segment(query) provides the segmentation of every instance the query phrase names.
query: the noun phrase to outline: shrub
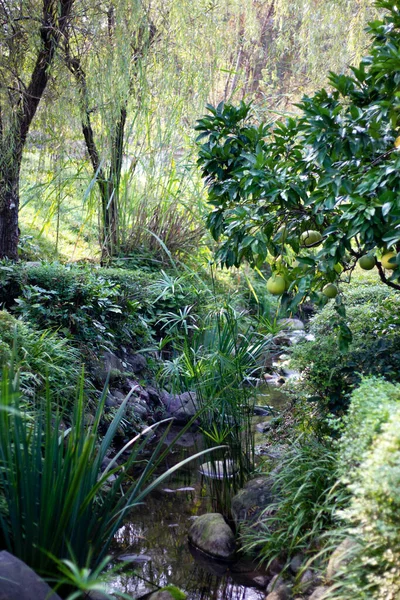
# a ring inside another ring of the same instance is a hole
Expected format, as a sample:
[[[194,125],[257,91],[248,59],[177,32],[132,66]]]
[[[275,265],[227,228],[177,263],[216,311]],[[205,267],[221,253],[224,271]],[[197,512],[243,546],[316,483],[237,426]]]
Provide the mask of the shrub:
[[[341,351],[337,332],[335,328],[334,310],[329,303],[310,321],[310,331],[315,337],[314,341],[301,342],[292,350],[292,365],[303,372],[303,385],[309,395],[316,396],[333,411],[342,411],[348,404],[347,396],[353,387],[360,382],[362,374],[381,375],[395,381],[400,381],[400,373],[398,366],[400,359],[400,296],[379,285],[377,286],[361,286],[357,289],[350,288],[348,294],[347,322],[353,334],[353,339],[347,351]]]
[[[67,340],[61,338],[57,333],[53,333],[48,330],[40,331],[31,325],[16,319],[6,311],[0,311],[0,363],[3,367],[14,362],[20,373],[21,388],[25,396],[32,399],[36,394],[44,392],[46,380],[54,391],[55,399],[71,399],[75,395],[76,385],[80,370],[80,355],[78,350],[74,349]]]
[[[387,423],[391,416],[400,410],[400,386],[392,384],[376,377],[370,377],[364,379],[358,388],[352,393],[349,409],[342,422],[343,432],[338,444],[339,450],[338,469],[339,475],[347,479],[359,475],[359,470],[355,473],[354,469],[359,466],[365,456],[370,450],[372,444],[379,436],[382,431],[382,427]]]
[[[74,265],[62,265],[58,263],[44,263],[40,265],[27,267],[22,264],[13,266],[3,264],[0,273],[3,285],[0,295],[0,300],[6,301],[9,308],[40,328],[49,328],[56,329],[64,336],[72,338],[77,342],[95,350],[101,347],[114,349],[123,344],[129,344],[136,347],[149,338],[145,322],[138,314],[142,302],[147,302],[145,281],[150,277],[139,272],[131,272],[115,269],[99,269],[91,267]]]
[[[349,508],[342,514],[350,531],[358,545],[351,562],[340,576],[333,589],[332,596],[340,599],[354,598],[358,599],[395,600],[400,597],[400,436],[400,405],[390,417],[388,422],[382,426],[382,432],[374,441],[370,451],[358,468],[355,477],[356,482],[351,485],[352,497]],[[400,387],[397,385],[397,393],[400,394]]]

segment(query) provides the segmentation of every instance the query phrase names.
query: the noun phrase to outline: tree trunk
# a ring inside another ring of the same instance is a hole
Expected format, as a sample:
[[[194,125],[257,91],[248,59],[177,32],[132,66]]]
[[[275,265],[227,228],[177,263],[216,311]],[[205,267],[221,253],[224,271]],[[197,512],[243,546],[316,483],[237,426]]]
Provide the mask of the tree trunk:
[[[18,222],[20,170],[23,150],[31,124],[48,82],[50,74],[50,67],[52,63],[61,37],[67,29],[69,20],[72,10],[74,0],[42,0],[42,15],[39,32],[40,38],[40,44],[28,85],[21,88],[20,92],[10,104],[9,109],[15,116],[8,131],[4,131],[1,124],[0,129],[0,258],[9,258],[17,261],[19,233]],[[22,78],[22,74],[17,74],[18,78]],[[5,85],[0,81],[0,86]]]
[[[19,168],[15,174],[7,173],[0,173],[0,178],[1,182],[0,189],[0,259],[7,258],[16,261],[18,257],[19,227],[18,227],[19,193]]]

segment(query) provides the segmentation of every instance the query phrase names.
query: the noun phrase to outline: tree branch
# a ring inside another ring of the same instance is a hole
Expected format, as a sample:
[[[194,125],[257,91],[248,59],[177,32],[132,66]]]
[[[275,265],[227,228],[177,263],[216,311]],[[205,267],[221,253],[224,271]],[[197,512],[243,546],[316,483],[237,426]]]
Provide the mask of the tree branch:
[[[65,33],[72,10],[74,0],[43,0],[43,8],[42,25],[40,30],[41,44],[26,92],[22,92],[22,100],[19,108],[18,131],[19,152],[22,152],[22,148],[24,144],[32,121],[49,79],[49,68],[53,60],[56,50],[61,38]]]
[[[382,267],[382,265],[378,260],[376,263],[381,281],[390,287],[397,290],[400,290],[400,285],[395,283],[387,278]]]

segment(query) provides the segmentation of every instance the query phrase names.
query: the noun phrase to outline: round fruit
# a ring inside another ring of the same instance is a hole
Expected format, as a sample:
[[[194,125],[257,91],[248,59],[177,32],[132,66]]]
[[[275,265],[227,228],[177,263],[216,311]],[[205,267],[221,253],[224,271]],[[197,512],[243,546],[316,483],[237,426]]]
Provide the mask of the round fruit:
[[[361,257],[358,261],[358,263],[361,269],[366,270],[372,270],[375,266],[376,262],[375,261],[375,257],[371,255],[367,254]]]
[[[331,299],[336,297],[338,293],[338,288],[333,284],[326,284],[322,290],[322,293],[327,297]]]
[[[396,257],[396,253],[392,252],[387,252],[389,253],[384,254],[381,259],[381,263],[384,268],[390,270],[394,270],[397,266],[395,261],[389,263],[390,259],[391,259]]]
[[[286,282],[285,278],[281,276],[277,276],[273,275],[272,277],[268,279],[267,284],[267,291],[274,295],[280,295],[284,293],[286,288]]]
[[[400,136],[398,136],[395,140],[394,144],[395,148],[399,148],[400,146]]]
[[[312,246],[316,244],[322,240],[322,236],[321,235],[318,231],[313,230],[309,230],[304,232],[303,232],[300,237],[300,242],[302,246],[308,247]]]

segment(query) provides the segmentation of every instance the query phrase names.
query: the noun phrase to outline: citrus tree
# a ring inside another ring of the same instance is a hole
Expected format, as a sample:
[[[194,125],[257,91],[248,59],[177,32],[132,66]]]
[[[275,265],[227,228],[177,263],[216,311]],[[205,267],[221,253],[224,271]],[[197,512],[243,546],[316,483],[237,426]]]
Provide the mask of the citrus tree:
[[[207,106],[209,114],[198,121],[199,165],[208,187],[209,201],[213,208],[208,217],[208,227],[218,243],[217,258],[225,267],[238,266],[243,260],[258,268],[267,261],[271,266],[270,292],[280,294],[293,307],[309,296],[313,300],[335,297],[339,314],[341,303],[337,282],[351,276],[357,263],[364,269],[377,269],[381,280],[390,287],[400,290],[400,154],[400,31],[400,12],[395,0],[378,0],[376,6],[387,11],[383,20],[369,23],[369,32],[373,38],[371,51],[349,75],[330,73],[330,90],[322,89],[310,97],[303,98],[298,116],[273,123],[256,123],[250,104]]]

